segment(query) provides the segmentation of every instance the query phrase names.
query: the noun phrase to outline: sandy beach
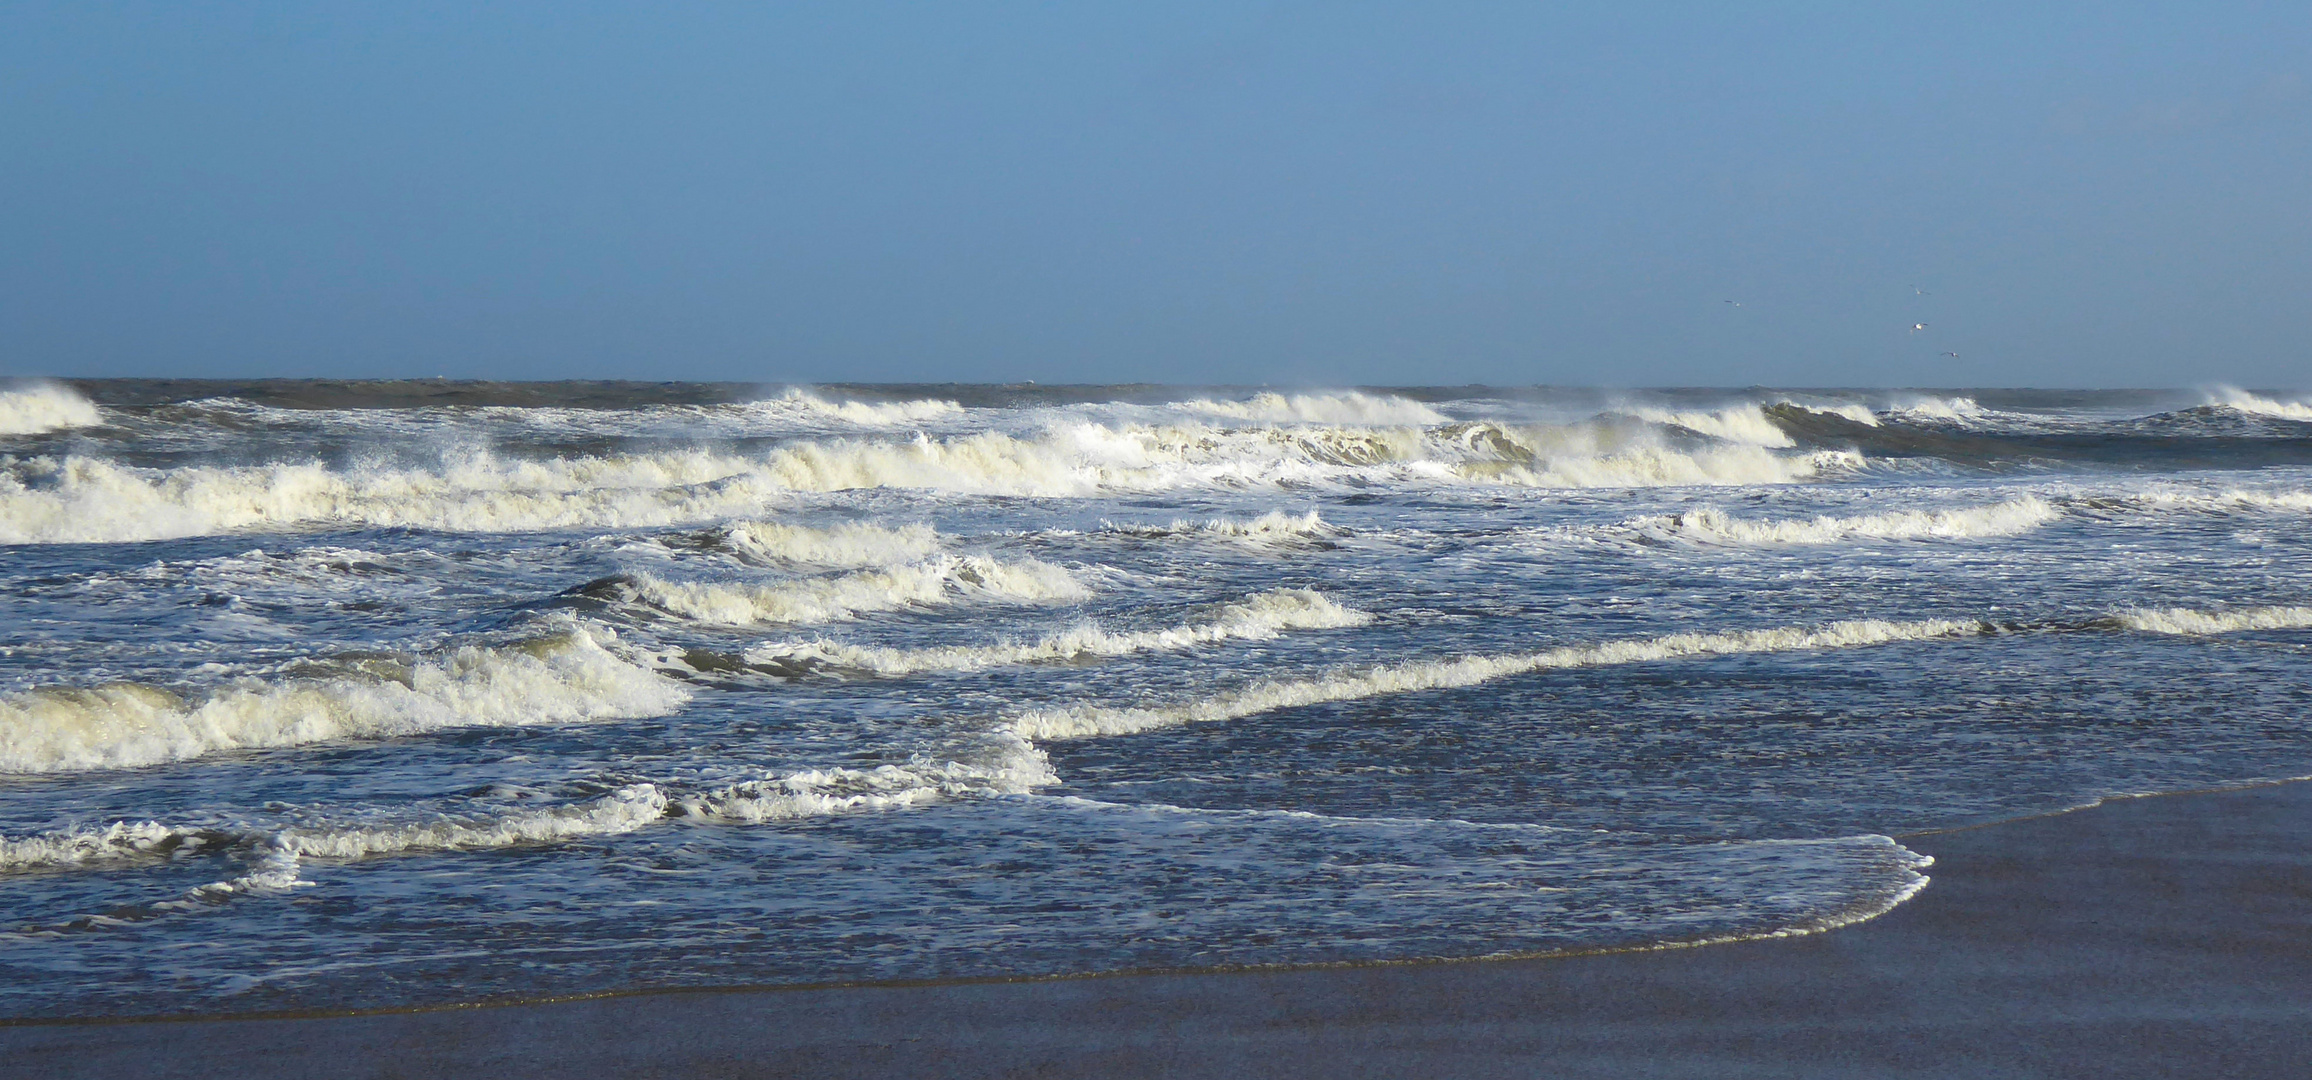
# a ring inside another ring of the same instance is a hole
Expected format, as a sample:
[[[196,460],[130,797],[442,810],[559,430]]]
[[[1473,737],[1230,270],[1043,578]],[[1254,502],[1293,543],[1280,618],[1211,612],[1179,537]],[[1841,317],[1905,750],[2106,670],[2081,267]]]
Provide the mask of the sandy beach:
[[[1658,951],[1503,961],[809,990],[724,990],[354,1016],[0,1026],[11,1077],[285,1077],[1288,1076],[1939,1077],[2300,1076],[2312,1047],[2312,857],[2303,841],[2312,813],[2312,784],[2295,784],[2126,800],[2061,815],[1903,839],[1937,859],[1933,884],[1909,904],[1868,923],[1811,936]]]

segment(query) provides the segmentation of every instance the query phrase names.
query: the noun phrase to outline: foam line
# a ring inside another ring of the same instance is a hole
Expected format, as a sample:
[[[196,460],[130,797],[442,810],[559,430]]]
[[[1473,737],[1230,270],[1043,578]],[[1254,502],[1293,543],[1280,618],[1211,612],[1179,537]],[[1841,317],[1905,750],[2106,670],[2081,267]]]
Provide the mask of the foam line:
[[[907,649],[850,645],[826,640],[766,643],[748,651],[749,662],[827,665],[888,675],[902,675],[930,671],[968,671],[997,666],[1123,656],[1142,652],[1178,650],[1236,639],[1267,639],[1287,630],[1353,627],[1369,623],[1369,614],[1343,607],[1312,589],[1290,588],[1265,591],[1221,608],[1211,620],[1149,631],[1109,632],[1092,624],[1031,642]]]
[[[2060,509],[2039,497],[2028,495],[1985,506],[1952,510],[1906,510],[1847,517],[1822,515],[1809,519],[1763,520],[1732,516],[1709,506],[1677,514],[1636,519],[1620,527],[1648,536],[1703,545],[1767,546],[1772,545],[1820,545],[1859,540],[1970,539],[2011,536],[2027,532],[2062,516]]]
[[[2184,608],[2140,609],[2121,613],[2117,618],[2120,624],[2129,629],[2152,633],[2205,636],[2244,631],[2312,628],[2312,607],[2296,606],[2271,606],[2215,611],[2207,611]]]
[[[1843,647],[1976,634],[1989,628],[1981,622],[1945,620],[1898,622],[1863,620],[1837,623],[1817,629],[1787,628],[1720,633],[1692,633],[1556,649],[1540,653],[1389,664],[1314,679],[1271,681],[1178,704],[1135,708],[1078,707],[1030,712],[1014,718],[1012,729],[1030,739],[1066,739],[1126,734],[1191,724],[1235,719],[1282,708],[1474,685],[1538,670],[1609,666],[1694,656],[1776,652]]]

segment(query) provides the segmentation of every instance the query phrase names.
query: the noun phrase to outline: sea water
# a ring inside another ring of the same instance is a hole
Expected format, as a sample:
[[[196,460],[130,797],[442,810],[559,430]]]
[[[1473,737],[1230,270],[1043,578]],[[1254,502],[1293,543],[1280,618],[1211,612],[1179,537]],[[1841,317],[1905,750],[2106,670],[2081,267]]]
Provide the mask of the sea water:
[[[1890,836],[2054,811],[2110,797],[2312,773],[2312,405],[2248,392],[1300,390],[1000,386],[760,388],[716,385],[100,381],[0,389],[0,1017],[175,1015],[415,1005],[661,987],[805,984],[1510,955],[1806,933],[1876,916],[1927,886],[1931,866]]]

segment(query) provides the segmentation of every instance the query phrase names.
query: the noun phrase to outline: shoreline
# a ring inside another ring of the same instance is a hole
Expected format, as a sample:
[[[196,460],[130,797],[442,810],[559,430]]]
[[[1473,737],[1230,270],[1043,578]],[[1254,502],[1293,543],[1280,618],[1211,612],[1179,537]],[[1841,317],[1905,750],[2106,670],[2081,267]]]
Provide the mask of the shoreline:
[[[956,1076],[1355,1075],[1576,1075],[1625,1076],[2296,1075],[2312,1052],[2312,850],[2300,842],[2312,817],[2312,782],[2281,783],[2122,798],[2055,814],[1897,837],[1904,846],[1936,858],[1931,886],[1880,916],[1822,932],[1508,958],[813,986],[685,988],[359,1012],[0,1021],[0,1055],[35,1076],[792,1076],[891,1072]]]

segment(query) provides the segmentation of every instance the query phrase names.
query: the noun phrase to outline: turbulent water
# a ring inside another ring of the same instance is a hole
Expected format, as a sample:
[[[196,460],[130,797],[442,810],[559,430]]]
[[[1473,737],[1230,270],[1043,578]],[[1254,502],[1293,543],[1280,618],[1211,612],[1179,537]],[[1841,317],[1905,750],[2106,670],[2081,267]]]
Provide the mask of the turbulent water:
[[[939,386],[770,389],[718,385],[105,381],[0,387],[0,1017],[138,1015],[392,1006],[650,987],[810,983],[1497,955],[1799,933],[1875,916],[1922,888],[1928,867],[1889,834],[1998,820],[2132,794],[2312,773],[2312,404],[2272,393],[1301,391]]]

